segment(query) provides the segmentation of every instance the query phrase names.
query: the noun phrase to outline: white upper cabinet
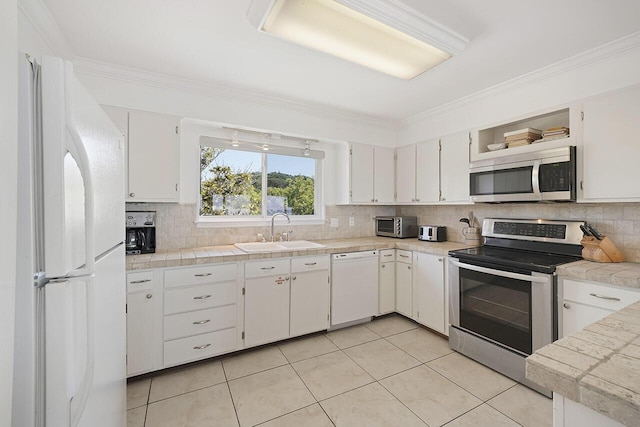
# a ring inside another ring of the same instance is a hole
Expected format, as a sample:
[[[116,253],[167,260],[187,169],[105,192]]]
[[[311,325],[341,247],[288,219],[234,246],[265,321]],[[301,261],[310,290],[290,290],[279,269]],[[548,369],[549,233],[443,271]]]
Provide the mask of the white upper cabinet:
[[[165,202],[177,202],[179,194],[179,144],[178,133],[179,117],[161,114],[138,111],[129,111],[128,178],[128,192],[126,201]]]
[[[583,107],[584,116],[582,149],[583,153],[582,195],[581,201],[640,201],[640,169],[637,164],[640,157],[640,144],[637,140],[637,127],[640,116],[640,85],[584,101]]]
[[[469,186],[469,132],[464,132],[447,136],[441,138],[440,143],[441,150],[440,155],[440,201],[448,203],[470,203]]]
[[[407,203],[416,202],[416,176],[417,172],[416,167],[417,160],[416,151],[417,148],[415,144],[400,147],[396,149],[396,202],[401,203]]]
[[[129,110],[110,106],[101,106],[122,133],[127,141],[127,189],[125,201],[130,202],[177,202],[179,194],[179,149],[178,126],[180,121],[179,117],[149,112]]]
[[[350,151],[350,203],[394,203],[395,176],[394,163],[394,149],[386,147],[377,147],[361,144],[351,144]]]
[[[440,181],[442,172],[440,168],[440,147],[438,138],[417,144],[416,149],[416,201],[420,203],[433,203],[439,201],[440,193]]]

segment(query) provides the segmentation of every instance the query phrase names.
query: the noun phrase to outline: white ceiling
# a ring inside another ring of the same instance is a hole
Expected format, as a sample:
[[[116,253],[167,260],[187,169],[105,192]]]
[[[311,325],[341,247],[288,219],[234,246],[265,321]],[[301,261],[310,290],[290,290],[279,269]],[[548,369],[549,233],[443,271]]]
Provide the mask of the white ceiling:
[[[328,106],[386,120],[397,121],[471,94],[640,30],[640,1],[636,0],[482,0],[402,0],[402,2],[470,39],[470,43],[462,54],[408,82],[262,34],[250,25],[245,15],[251,0],[43,0],[77,56],[196,81],[218,84],[318,105]]]

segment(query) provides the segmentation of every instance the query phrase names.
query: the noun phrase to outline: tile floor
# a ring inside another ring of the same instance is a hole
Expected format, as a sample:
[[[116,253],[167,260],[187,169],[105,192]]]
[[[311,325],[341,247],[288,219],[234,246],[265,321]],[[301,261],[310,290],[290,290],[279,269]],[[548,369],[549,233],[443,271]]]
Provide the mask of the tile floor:
[[[323,334],[316,334],[216,359],[128,384],[128,427],[202,427],[206,426],[321,427],[397,426],[408,427],[522,426],[540,427],[552,425],[552,401],[449,349],[447,341],[399,315],[390,315],[365,324]]]

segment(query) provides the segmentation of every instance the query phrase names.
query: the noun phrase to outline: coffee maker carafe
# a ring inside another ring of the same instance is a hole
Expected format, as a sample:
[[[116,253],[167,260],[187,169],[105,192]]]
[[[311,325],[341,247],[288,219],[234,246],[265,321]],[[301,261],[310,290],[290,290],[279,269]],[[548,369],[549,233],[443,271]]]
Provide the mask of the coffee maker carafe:
[[[126,254],[142,254],[155,252],[155,212],[149,211],[126,211],[126,223],[125,244]]]

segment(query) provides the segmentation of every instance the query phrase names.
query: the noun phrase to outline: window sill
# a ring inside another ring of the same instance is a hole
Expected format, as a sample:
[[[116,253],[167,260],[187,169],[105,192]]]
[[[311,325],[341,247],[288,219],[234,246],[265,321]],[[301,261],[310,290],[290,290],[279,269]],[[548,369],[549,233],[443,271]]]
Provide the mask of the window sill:
[[[262,227],[271,225],[271,218],[248,218],[244,219],[234,218],[197,218],[195,222],[197,228],[216,228],[239,227]],[[285,218],[277,217],[275,223],[276,226],[289,225],[295,226],[300,225],[324,225],[327,221],[324,219],[318,217],[314,218],[298,218],[292,217],[291,221],[288,225],[284,219]]]

